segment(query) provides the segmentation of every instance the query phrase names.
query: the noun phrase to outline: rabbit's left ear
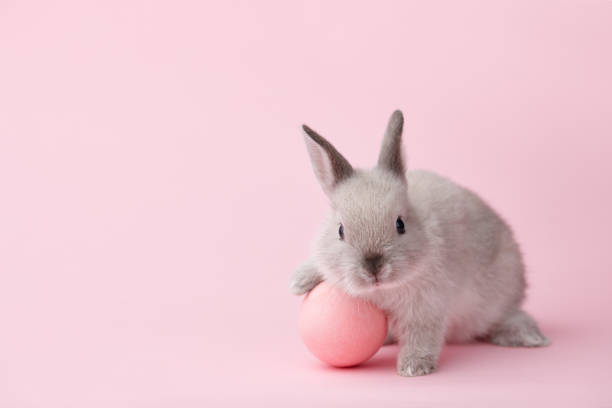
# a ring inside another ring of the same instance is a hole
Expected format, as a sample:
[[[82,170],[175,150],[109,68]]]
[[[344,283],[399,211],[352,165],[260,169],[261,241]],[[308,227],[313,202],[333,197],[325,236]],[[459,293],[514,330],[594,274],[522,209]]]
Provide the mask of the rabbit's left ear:
[[[384,136],[378,161],[378,167],[389,170],[403,179],[405,176],[405,167],[403,158],[401,138],[402,134],[404,120],[402,112],[399,110],[394,111],[389,120],[386,131]]]
[[[322,187],[325,193],[330,196],[337,185],[348,178],[353,174],[353,169],[349,162],[339,153],[331,143],[307,126],[303,124],[304,138],[313,168],[314,172]]]

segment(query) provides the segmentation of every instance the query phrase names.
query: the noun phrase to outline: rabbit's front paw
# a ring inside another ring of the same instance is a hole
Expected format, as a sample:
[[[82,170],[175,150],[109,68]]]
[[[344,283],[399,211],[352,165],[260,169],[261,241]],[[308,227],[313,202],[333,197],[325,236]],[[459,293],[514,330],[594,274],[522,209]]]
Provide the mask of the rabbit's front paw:
[[[430,356],[408,356],[398,359],[397,369],[399,375],[406,377],[410,377],[426,375],[432,372],[436,369],[436,358],[431,354]]]
[[[291,280],[290,285],[290,290],[292,294],[298,295],[302,295],[307,293],[315,287],[321,281],[311,279],[308,277],[300,276],[296,276]]]
[[[322,281],[321,277],[317,272],[315,268],[309,263],[305,263],[296,270],[291,279],[290,284],[290,290],[293,294],[298,295],[302,295],[310,291],[318,284]]]

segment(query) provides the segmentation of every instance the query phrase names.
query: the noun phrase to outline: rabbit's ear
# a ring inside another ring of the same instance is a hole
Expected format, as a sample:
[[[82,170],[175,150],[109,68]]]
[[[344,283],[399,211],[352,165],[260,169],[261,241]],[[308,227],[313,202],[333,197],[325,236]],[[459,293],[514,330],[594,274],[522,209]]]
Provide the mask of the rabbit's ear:
[[[325,192],[329,197],[337,184],[351,176],[353,169],[349,162],[324,138],[307,126],[303,124],[304,137],[307,148],[315,174]]]
[[[405,178],[405,168],[403,159],[401,139],[404,121],[402,112],[399,110],[394,111],[389,120],[385,134],[383,139],[378,161],[378,166],[391,171],[402,178]]]

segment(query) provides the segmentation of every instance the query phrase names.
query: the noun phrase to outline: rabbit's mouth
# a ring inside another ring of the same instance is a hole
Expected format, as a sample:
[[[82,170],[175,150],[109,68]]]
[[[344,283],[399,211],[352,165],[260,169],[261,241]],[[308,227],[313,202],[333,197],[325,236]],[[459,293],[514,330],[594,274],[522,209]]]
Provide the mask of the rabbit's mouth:
[[[362,281],[362,285],[371,289],[374,288],[383,288],[393,284],[392,270],[391,265],[385,263],[375,274],[370,270],[365,269],[361,270],[359,275]]]

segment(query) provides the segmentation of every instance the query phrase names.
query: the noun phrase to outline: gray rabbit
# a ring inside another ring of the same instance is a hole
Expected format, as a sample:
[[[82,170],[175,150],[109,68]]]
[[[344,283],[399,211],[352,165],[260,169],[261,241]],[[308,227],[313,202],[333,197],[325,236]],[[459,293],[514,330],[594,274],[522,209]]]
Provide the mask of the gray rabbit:
[[[291,291],[298,295],[308,292],[324,279],[355,296],[368,299],[387,313],[389,320],[388,342],[399,342],[398,373],[403,376],[418,376],[430,373],[435,369],[444,342],[462,342],[478,339],[504,346],[535,347],[549,345],[549,340],[540,331],[534,319],[521,309],[526,287],[524,263],[519,247],[510,228],[499,215],[474,193],[436,174],[425,171],[406,171],[401,144],[403,114],[396,110],[390,118],[382,144],[377,166],[370,170],[355,169],[328,141],[307,126],[303,126],[305,141],[315,174],[331,203],[331,211],[315,243],[311,257],[294,272],[290,285]]]

